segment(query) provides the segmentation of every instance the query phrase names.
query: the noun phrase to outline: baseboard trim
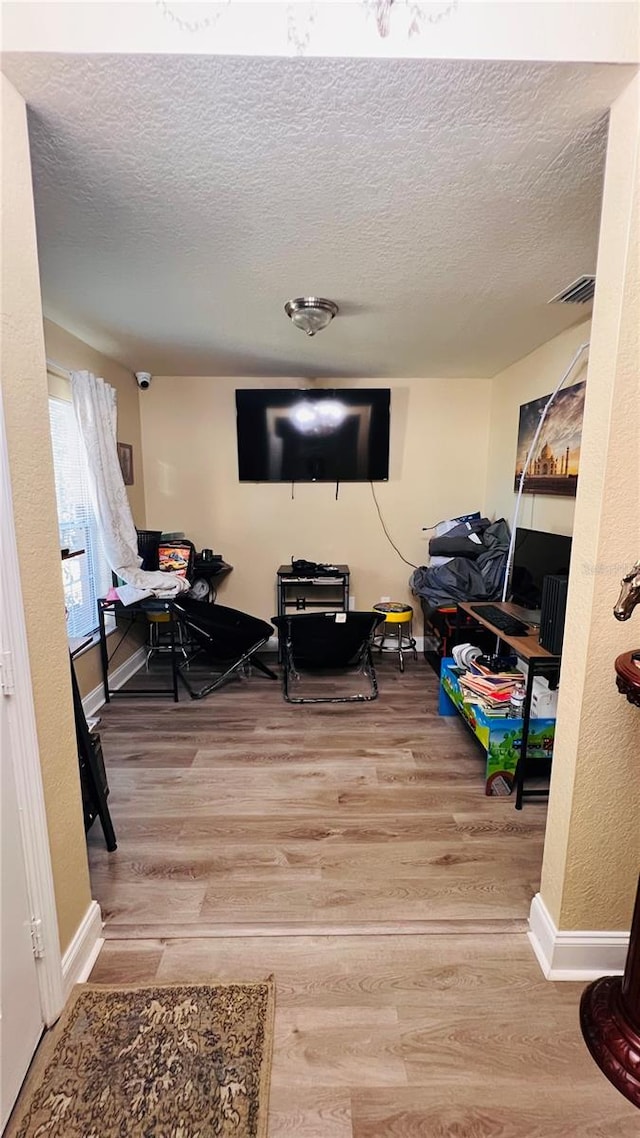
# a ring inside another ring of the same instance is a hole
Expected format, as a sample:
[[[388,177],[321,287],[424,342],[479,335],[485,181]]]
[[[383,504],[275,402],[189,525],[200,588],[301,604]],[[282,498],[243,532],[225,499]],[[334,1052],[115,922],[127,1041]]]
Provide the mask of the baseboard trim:
[[[112,690],[118,690],[138,671],[144,666],[146,659],[146,649],[144,646],[137,649],[122,665],[110,672],[109,677],[110,686]],[[103,686],[101,682],[81,700],[86,717],[90,717],[95,715],[105,703]],[[261,650],[266,653],[277,653],[279,649],[278,639],[276,635],[272,635]],[[416,636],[416,649],[419,655],[423,654],[424,637]],[[378,657],[374,653],[374,662]]]
[[[558,930],[544,902],[538,892],[533,899],[530,910],[528,938],[545,977],[553,981],[589,981],[605,975],[623,974],[629,940],[629,932],[620,931]]]
[[[97,901],[92,900],[70,944],[62,957],[62,971],[64,996],[65,1001],[74,985],[87,980],[104,942],[103,935],[103,923],[100,907]]]
[[[146,656],[146,647],[140,647],[119,666],[109,673],[109,683],[111,689],[116,690],[120,688],[145,664]],[[89,717],[94,715],[105,703],[103,686],[101,682],[85,696],[82,701],[85,716]]]

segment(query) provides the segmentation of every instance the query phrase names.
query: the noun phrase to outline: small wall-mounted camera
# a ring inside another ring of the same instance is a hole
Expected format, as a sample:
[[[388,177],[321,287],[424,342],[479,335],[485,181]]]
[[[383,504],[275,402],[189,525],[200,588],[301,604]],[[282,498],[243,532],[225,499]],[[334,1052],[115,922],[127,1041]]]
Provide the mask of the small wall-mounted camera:
[[[152,379],[151,372],[135,372],[135,377],[138,385],[142,390],[146,390],[150,387]]]

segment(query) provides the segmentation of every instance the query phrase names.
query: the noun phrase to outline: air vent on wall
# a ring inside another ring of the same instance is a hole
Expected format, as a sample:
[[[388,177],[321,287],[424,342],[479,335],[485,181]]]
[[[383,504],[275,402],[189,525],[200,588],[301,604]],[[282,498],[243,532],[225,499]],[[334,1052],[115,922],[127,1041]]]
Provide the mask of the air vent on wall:
[[[586,274],[579,277],[572,283],[550,299],[549,303],[576,304],[584,304],[589,302],[594,298],[595,284],[595,275],[590,274]]]

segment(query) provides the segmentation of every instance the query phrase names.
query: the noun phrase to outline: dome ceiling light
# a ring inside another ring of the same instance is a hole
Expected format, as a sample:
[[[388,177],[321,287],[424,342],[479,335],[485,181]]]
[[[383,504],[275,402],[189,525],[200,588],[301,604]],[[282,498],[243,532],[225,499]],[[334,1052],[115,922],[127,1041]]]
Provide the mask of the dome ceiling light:
[[[339,307],[335,302],[319,297],[301,297],[287,301],[284,307],[286,313],[295,325],[303,331],[308,336],[313,336],[318,332],[324,329],[339,312]]]

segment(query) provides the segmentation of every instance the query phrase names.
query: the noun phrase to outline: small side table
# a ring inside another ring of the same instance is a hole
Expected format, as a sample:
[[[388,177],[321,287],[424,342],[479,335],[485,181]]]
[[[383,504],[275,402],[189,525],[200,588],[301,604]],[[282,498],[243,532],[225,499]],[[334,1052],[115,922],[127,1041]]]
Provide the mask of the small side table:
[[[307,573],[294,571],[290,564],[280,566],[277,571],[277,615],[284,616],[289,608],[298,611],[316,608],[327,611],[348,611],[350,574],[349,565],[342,564],[335,567],[335,572],[321,573]]]
[[[347,564],[335,565],[335,572],[325,573],[302,572],[294,571],[291,564],[282,564],[277,571],[277,613],[279,617],[286,615],[288,610],[303,611],[316,609],[322,611],[348,611],[350,572]],[[282,650],[279,635],[279,660],[282,660]]]
[[[613,1085],[635,1106],[640,1110],[640,883],[639,879],[632,922],[629,946],[623,976],[605,976],[591,983],[583,993],[580,1005],[580,1024],[584,1040],[595,1062]],[[615,662],[616,680],[619,692],[633,705],[640,707],[640,650],[619,655]]]

